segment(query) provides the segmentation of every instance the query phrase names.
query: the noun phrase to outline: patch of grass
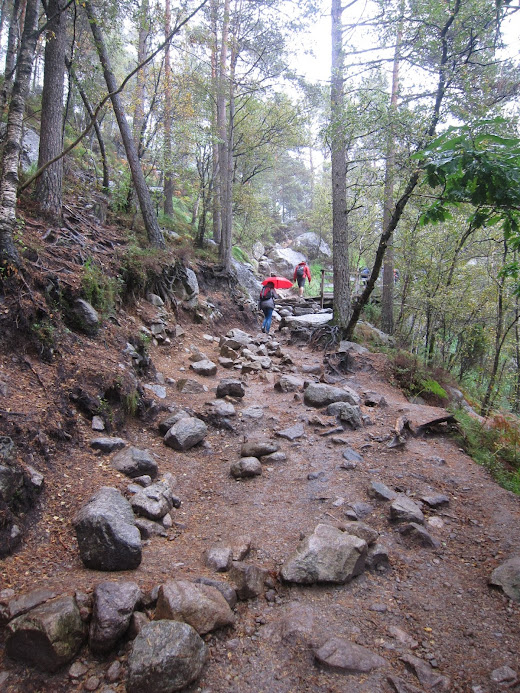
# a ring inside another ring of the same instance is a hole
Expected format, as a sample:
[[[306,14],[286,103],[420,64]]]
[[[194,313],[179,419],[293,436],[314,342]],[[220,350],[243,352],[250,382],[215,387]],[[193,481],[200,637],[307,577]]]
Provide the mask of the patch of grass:
[[[232,255],[234,259],[241,263],[246,264],[250,263],[250,260],[247,254],[239,247],[235,245],[232,249]]]
[[[487,469],[500,486],[520,496],[520,426],[518,420],[501,416],[496,417],[484,426],[480,421],[463,410],[458,410],[455,415],[460,433],[457,440],[461,446],[474,461]]]

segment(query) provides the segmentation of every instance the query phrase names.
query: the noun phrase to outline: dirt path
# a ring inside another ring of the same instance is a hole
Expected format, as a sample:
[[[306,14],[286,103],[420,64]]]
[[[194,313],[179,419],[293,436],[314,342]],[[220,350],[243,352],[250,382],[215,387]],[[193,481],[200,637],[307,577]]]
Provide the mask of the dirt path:
[[[155,428],[132,422],[122,434],[131,444],[154,451],[161,473],[172,472],[177,480],[177,495],[183,500],[168,538],[155,537],[145,545],[141,567],[132,573],[96,574],[81,567],[71,523],[79,502],[102,485],[114,485],[123,490],[128,482],[111,468],[108,458],[94,455],[87,445],[93,434],[83,422],[84,447],[46,471],[47,505],[20,552],[2,562],[3,585],[21,591],[45,584],[58,590],[89,589],[102,580],[135,580],[145,590],[167,579],[215,578],[202,559],[205,549],[220,544],[233,545],[246,535],[254,547],[247,561],[268,569],[273,577],[269,597],[238,603],[236,627],[207,636],[211,656],[200,680],[187,691],[254,693],[338,692],[369,693],[393,690],[386,679],[390,673],[420,690],[426,690],[399,658],[409,653],[431,662],[451,683],[447,690],[468,693],[492,693],[506,689],[490,680],[491,671],[508,664],[520,674],[520,608],[487,586],[488,576],[500,562],[520,551],[520,499],[499,487],[478,467],[448,437],[411,438],[403,448],[389,449],[385,438],[402,414],[417,424],[436,417],[443,410],[411,404],[382,378],[383,357],[374,354],[366,358],[365,369],[348,377],[346,383],[360,394],[371,390],[385,396],[388,407],[362,410],[371,417],[371,425],[341,435],[347,443],[334,443],[313,420],[324,413],[306,407],[299,396],[274,391],[274,377],[249,376],[245,399],[237,405],[236,433],[211,429],[206,447],[179,454],[165,447]],[[391,568],[385,572],[365,572],[347,585],[302,587],[282,584],[274,578],[301,538],[321,522],[340,526],[355,503],[370,504],[363,521],[380,532],[380,542],[387,547]],[[451,499],[448,508],[426,513],[428,530],[441,544],[437,550],[409,544],[389,521],[388,503],[371,499],[366,492],[373,479],[417,499],[426,494],[443,493]],[[230,464],[237,458],[244,436],[269,436],[298,422],[305,423],[305,436],[292,443],[279,440],[289,460],[264,467],[261,477],[235,482],[229,474]],[[385,658],[388,666],[368,674],[348,676],[316,667],[311,646],[334,636],[354,641]],[[85,680],[94,675],[101,678],[117,655],[123,664],[128,648],[124,646],[108,660],[93,660],[85,649],[80,658],[89,668],[78,683],[68,679],[67,669],[49,678],[9,662],[3,663],[9,674],[6,691],[85,691]],[[152,359],[166,379],[189,375],[187,352],[157,348]],[[211,391],[182,400],[172,385],[167,387],[169,401],[203,411],[204,403],[215,396]],[[321,361],[321,354],[304,348],[286,347],[298,370]],[[349,445],[365,459],[352,470],[341,469],[342,451]],[[202,332],[192,332],[183,345],[196,344],[216,361],[218,348],[203,341]],[[256,403],[265,409],[260,421],[240,416],[243,410]],[[95,690],[125,691],[123,682],[102,684]],[[230,373],[219,368],[218,377],[204,380],[211,388]]]

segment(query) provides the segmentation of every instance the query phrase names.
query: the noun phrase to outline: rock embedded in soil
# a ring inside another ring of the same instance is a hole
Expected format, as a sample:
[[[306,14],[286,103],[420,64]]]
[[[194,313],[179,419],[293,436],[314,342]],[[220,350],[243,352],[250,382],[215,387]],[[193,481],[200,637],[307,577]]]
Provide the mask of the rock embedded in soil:
[[[358,537],[347,534],[330,525],[319,524],[311,535],[300,542],[295,553],[287,559],[281,570],[281,576],[285,581],[303,584],[312,584],[318,582],[330,582],[343,584],[350,580],[364,570],[367,553],[367,543]]]
[[[342,638],[332,638],[323,645],[314,651],[315,658],[319,663],[328,667],[336,671],[347,673],[368,673],[377,668],[385,667],[387,664],[386,660],[366,648],[349,641]]]
[[[235,618],[228,603],[219,590],[214,587],[201,583],[197,584],[183,580],[170,581],[160,586],[155,615],[155,620],[169,619],[188,623],[201,635],[222,627],[234,624]]]
[[[21,661],[43,671],[54,672],[73,659],[86,638],[86,627],[81,618],[78,607],[73,597],[63,596],[49,601],[14,619],[7,626],[6,652],[11,658]]]
[[[207,425],[201,420],[194,417],[190,417],[181,419],[169,429],[164,437],[164,441],[167,446],[179,451],[186,451],[201,442],[207,434]]]
[[[350,521],[345,523],[341,526],[341,530],[348,534],[358,537],[366,542],[369,547],[376,543],[379,536],[379,532],[368,525],[359,521]]]
[[[262,456],[261,462],[264,464],[278,463],[287,461],[287,455],[282,451],[277,451],[268,455]]]
[[[275,432],[276,436],[284,438],[290,441],[293,441],[304,436],[305,434],[304,427],[302,423],[298,423],[286,429],[280,430]]]
[[[391,568],[387,549],[383,544],[376,543],[368,548],[368,554],[367,554],[365,566],[367,570],[382,572],[386,571]]]
[[[106,653],[113,649],[118,641],[128,629],[133,612],[141,598],[141,590],[135,582],[112,582],[106,581],[95,586],[93,597],[93,612],[89,630],[89,645],[91,650],[96,653]]]
[[[192,369],[197,375],[201,375],[207,377],[215,375],[217,371],[217,367],[215,363],[206,358],[195,362],[190,365],[190,369]]]
[[[274,389],[286,393],[299,391],[303,388],[304,384],[304,380],[297,376],[287,375],[283,375],[274,383]]]
[[[217,398],[224,398],[225,396],[229,396],[237,398],[242,398],[245,394],[245,387],[242,381],[235,379],[231,378],[222,379],[218,384],[216,394]]]
[[[180,378],[177,382],[176,386],[179,391],[183,394],[199,394],[203,392],[207,392],[209,387],[193,379],[185,378]]]
[[[235,408],[232,403],[227,401],[223,399],[217,399],[210,402],[206,403],[208,408],[212,414],[218,417],[232,417],[236,416],[236,412]]]
[[[231,547],[221,546],[211,547],[204,552],[204,559],[207,566],[216,572],[226,572],[230,569],[232,562],[232,551]]]
[[[511,599],[516,602],[520,602],[520,556],[516,556],[507,560],[494,570],[489,580],[490,585],[501,588],[504,593]]]
[[[368,489],[368,495],[373,498],[380,500],[387,501],[392,501],[396,499],[398,494],[394,491],[387,487],[384,483],[377,481],[371,481],[370,485]]]
[[[276,442],[264,439],[252,439],[242,444],[240,453],[242,457],[256,457],[258,458],[266,456],[276,452],[279,450],[279,446]]]
[[[424,516],[419,506],[414,501],[404,494],[398,494],[397,498],[392,503],[390,507],[390,517],[393,522],[414,522],[420,524],[424,524]]]
[[[399,658],[405,663],[406,667],[414,673],[423,687],[438,692],[442,691],[447,693],[452,690],[450,680],[436,671],[426,662],[419,658],[409,654],[405,654]]]
[[[206,661],[208,652],[205,643],[191,626],[180,622],[163,620],[152,622],[145,626],[136,638],[131,652],[128,658],[128,677],[126,687],[127,693],[170,693],[184,688],[199,677]]]
[[[124,448],[126,444],[124,440],[120,438],[116,437],[100,437],[91,440],[90,445],[93,449],[98,450],[105,454],[108,454],[115,451]]]
[[[159,423],[158,427],[159,431],[164,436],[172,426],[177,423],[180,419],[185,418],[190,418],[190,414],[182,409],[172,414],[165,419]]]
[[[364,461],[364,458],[359,453],[352,449],[353,448],[347,447],[343,452],[343,457],[346,461],[360,463]]]
[[[417,544],[426,548],[440,548],[440,542],[429,534],[429,532],[421,525],[413,522],[402,525],[399,529],[400,534],[413,540]]]
[[[450,500],[448,496],[440,494],[433,495],[427,495],[421,496],[421,501],[422,501],[432,508],[435,509],[448,506],[450,502]]]
[[[263,568],[255,565],[238,562],[234,562],[230,571],[230,579],[235,585],[236,592],[239,599],[244,600],[253,599],[264,593],[265,589],[265,582],[267,571]]]
[[[74,524],[81,558],[85,566],[90,569],[108,571],[131,570],[137,568],[141,562],[141,540],[139,531],[135,525],[135,519],[130,503],[121,495],[117,489],[110,487],[102,487],[80,510],[74,520]]]
[[[312,383],[304,390],[304,401],[307,406],[311,406],[319,408],[325,407],[335,402],[347,402],[353,405],[359,405],[360,398],[355,391],[348,387],[340,388],[331,385],[320,383]]]
[[[150,520],[161,520],[172,508],[174,504],[173,497],[170,487],[161,481],[144,488],[140,488],[138,492],[131,498],[130,502],[133,510],[136,514],[144,517]]]
[[[13,619],[48,601],[57,597],[58,595],[56,591],[45,588],[39,588],[15,597],[13,592],[13,598],[9,598],[6,605],[6,612],[7,620]]]
[[[112,458],[111,463],[114,468],[127,476],[131,478],[139,477],[143,475],[148,475],[153,478],[157,475],[158,469],[157,463],[149,451],[140,449],[135,447],[130,447],[119,452]]]
[[[228,583],[210,578],[201,577],[194,580],[195,584],[202,584],[210,586],[216,588],[222,595],[228,603],[231,609],[234,609],[237,603],[237,595],[235,589],[228,584]]]
[[[262,466],[260,461],[257,457],[249,456],[247,457],[242,457],[231,465],[230,470],[230,474],[235,478],[249,478],[262,475]]]

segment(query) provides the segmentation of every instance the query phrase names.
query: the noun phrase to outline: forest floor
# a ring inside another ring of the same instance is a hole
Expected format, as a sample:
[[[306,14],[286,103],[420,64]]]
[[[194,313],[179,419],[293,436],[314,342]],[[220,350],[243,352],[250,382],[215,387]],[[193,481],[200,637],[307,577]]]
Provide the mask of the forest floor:
[[[276,372],[246,376],[246,396],[237,403],[233,431],[210,427],[206,443],[181,454],[165,446],[156,426],[161,416],[150,422],[128,416],[122,428],[111,432],[135,447],[149,449],[158,461],[160,475],[170,472],[176,477],[176,493],[182,502],[167,537],[155,537],[145,542],[142,562],[137,571],[102,573],[86,569],[80,559],[72,521],[78,510],[100,486],[114,486],[124,493],[130,481],[112,468],[109,456],[93,451],[91,421],[73,408],[68,395],[76,384],[93,385],[106,373],[120,373],[125,344],[148,321],[154,310],[144,299],[130,311],[118,311],[116,323],[107,320],[97,338],[71,334],[48,364],[24,347],[0,352],[0,434],[15,438],[21,460],[38,468],[46,479],[37,510],[29,515],[23,544],[13,555],[0,560],[0,589],[13,588],[18,595],[43,585],[61,594],[92,590],[98,582],[133,580],[145,591],[169,579],[226,578],[226,574],[213,574],[204,561],[204,551],[216,545],[235,545],[248,536],[253,549],[246,561],[267,569],[271,578],[270,596],[237,603],[235,626],[205,636],[210,655],[200,678],[186,690],[208,693],[390,692],[389,674],[402,680],[400,693],[443,689],[457,693],[487,693],[520,688],[520,681],[493,682],[491,672],[508,665],[520,676],[520,607],[487,585],[493,569],[520,550],[520,498],[501,488],[464,453],[448,430],[408,439],[404,447],[388,448],[388,440],[398,418],[406,415],[414,427],[444,414],[442,409],[411,403],[390,382],[386,356],[372,352],[362,357],[360,370],[346,375],[344,383],[359,393],[374,392],[385,397],[387,407],[362,408],[372,424],[341,434],[343,444],[325,436],[317,418],[329,418],[305,405],[301,394],[275,391]],[[364,572],[346,585],[294,586],[278,580],[279,570],[301,539],[322,522],[341,527],[351,506],[366,508],[364,522],[378,531],[391,563],[387,572]],[[226,294],[208,296],[226,315],[219,325],[197,325],[182,310],[178,318],[185,334],[168,345],[150,346],[151,361],[166,381],[166,399],[157,400],[158,407],[179,406],[202,412],[220,379],[234,374],[219,367],[216,377],[196,378],[208,385],[207,393],[180,395],[173,382],[190,374],[189,348],[195,345],[217,363],[219,342],[208,342],[205,333],[217,338],[234,326],[256,335],[260,326],[243,311],[233,309]],[[0,650],[0,689],[8,692],[125,691],[125,664],[132,643],[124,643],[106,659],[96,659],[85,647],[75,659],[85,664],[82,676],[73,679],[68,666],[51,676],[9,660]],[[425,548],[409,542],[390,521],[388,503],[368,497],[370,482],[378,481],[415,499],[438,493],[449,497],[449,506],[433,512],[424,506],[427,530],[439,541],[439,548]],[[317,666],[312,649],[333,636],[353,641],[382,656],[388,664],[367,674],[348,675]],[[264,467],[261,477],[237,481],[230,476],[230,464],[239,457],[242,441],[255,435],[277,439],[288,460]],[[323,352],[282,343],[294,364],[293,373],[302,374],[305,366],[322,364]],[[419,656],[450,682],[420,682],[400,657]],[[276,437],[276,431],[303,422],[305,435],[293,443]],[[350,446],[364,457],[355,469],[344,470],[342,452]],[[240,412],[254,404],[263,407],[262,419],[244,418]],[[118,681],[108,683],[106,673],[116,658],[122,666]]]

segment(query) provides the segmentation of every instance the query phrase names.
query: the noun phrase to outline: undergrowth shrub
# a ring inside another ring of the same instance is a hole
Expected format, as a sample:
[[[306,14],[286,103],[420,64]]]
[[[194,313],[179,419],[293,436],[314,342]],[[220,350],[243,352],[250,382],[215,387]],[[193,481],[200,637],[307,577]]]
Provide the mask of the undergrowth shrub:
[[[438,368],[432,369],[418,358],[408,352],[399,351],[390,360],[392,381],[409,397],[420,397],[430,404],[436,406],[444,406],[448,403],[449,397],[445,388],[451,384],[449,374]]]
[[[459,428],[458,442],[473,460],[487,469],[495,480],[504,488],[520,496],[520,424],[517,419],[500,415],[495,417],[483,425],[480,420],[470,415],[465,410],[458,410],[455,414]]]
[[[108,276],[101,267],[93,262],[92,259],[88,259],[83,268],[83,274],[81,282],[82,294],[89,303],[104,316],[109,314],[114,311],[122,289],[120,278]]]

